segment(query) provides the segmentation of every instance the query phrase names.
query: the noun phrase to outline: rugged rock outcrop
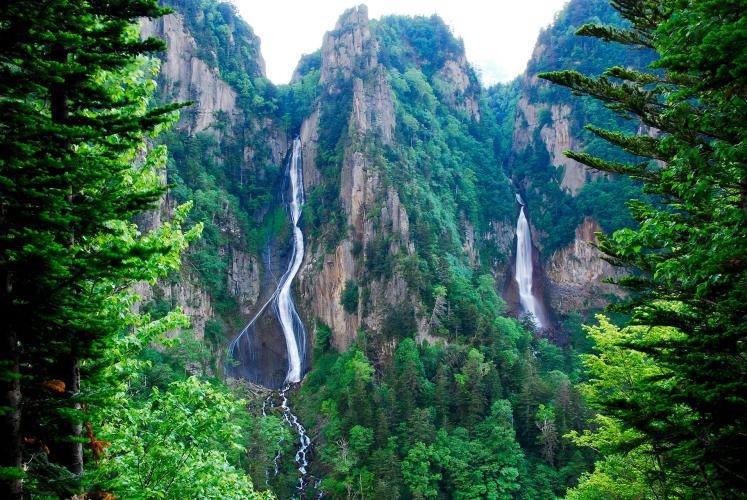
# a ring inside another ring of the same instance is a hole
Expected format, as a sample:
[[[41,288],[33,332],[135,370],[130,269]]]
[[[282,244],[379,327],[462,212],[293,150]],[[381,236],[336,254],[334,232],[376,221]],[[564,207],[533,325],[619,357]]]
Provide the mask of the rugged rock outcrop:
[[[600,174],[590,172],[585,165],[565,156],[563,152],[569,150],[579,150],[581,143],[575,134],[571,132],[571,118],[573,111],[571,105],[564,103],[551,103],[533,102],[524,94],[518,101],[513,136],[513,147],[515,153],[521,153],[538,139],[548,154],[551,164],[557,169],[562,168],[561,188],[572,196],[576,195],[589,178],[598,176]],[[547,82],[541,82],[535,77],[530,77],[525,85],[537,87],[547,86]],[[525,90],[525,94],[530,92]]]
[[[384,144],[391,144],[395,127],[395,117],[390,88],[383,67],[377,67],[366,86],[361,78],[353,78],[353,121],[358,133],[364,134],[371,129],[381,134]]]
[[[176,128],[184,141],[202,132],[210,132],[216,140],[217,148],[210,151],[210,161],[225,168],[227,180],[236,171],[237,183],[242,186],[258,177],[257,170],[268,163],[282,165],[288,146],[284,130],[268,117],[262,117],[239,105],[237,91],[222,78],[216,62],[204,60],[206,52],[199,47],[196,36],[184,13],[189,11],[203,21],[206,16],[199,5],[186,2],[177,2],[177,12],[155,20],[141,19],[141,37],[155,36],[167,43],[167,52],[163,54],[158,80],[160,98],[166,102],[193,101],[192,106],[182,110]],[[203,242],[194,245],[185,255],[180,278],[177,282],[162,281],[154,285],[138,284],[137,291],[141,297],[140,307],[157,300],[164,300],[182,308],[191,318],[194,337],[201,339],[205,336],[205,326],[213,318],[226,325],[226,335],[234,334],[231,330],[246,321],[256,307],[259,298],[263,268],[261,259],[248,248],[245,225],[241,221],[240,208],[224,200],[210,221],[220,234],[220,244],[211,243],[212,247],[198,248]],[[142,230],[150,230],[169,218],[176,204],[173,196],[169,195],[160,204],[159,209],[139,217],[138,223]],[[194,256],[195,251],[212,252],[214,261],[223,262],[222,276],[210,276],[215,280],[206,280],[203,272],[195,269]],[[261,76],[265,64],[257,51],[256,60],[248,63]],[[225,316],[226,299],[234,301],[238,315]],[[217,297],[221,292],[212,288],[211,283],[223,282],[226,297]],[[224,151],[236,151],[238,160],[231,163],[224,155]],[[233,186],[227,184],[213,187],[229,193]],[[246,43],[251,31],[247,29],[242,32],[242,41]],[[201,163],[209,158],[187,158]],[[222,307],[216,307],[217,301],[223,301]],[[197,198],[196,204],[205,203]]]
[[[237,115],[236,99],[237,94],[226,82],[221,79],[217,68],[210,68],[206,62],[197,57],[198,49],[194,38],[186,28],[183,16],[177,12],[154,20],[145,18],[141,23],[141,33],[143,37],[152,36],[163,39],[167,44],[168,50],[161,65],[161,76],[162,94],[172,101],[181,102],[193,101],[194,105],[187,110],[182,111],[178,127],[184,127],[193,134],[207,130],[216,122],[216,113],[221,112],[232,121]]]
[[[174,283],[166,282],[160,282],[154,286],[147,283],[138,283],[134,288],[135,293],[140,296],[140,303],[137,307],[156,301],[164,301],[172,307],[177,306],[181,308],[185,315],[189,316],[191,321],[190,327],[195,340],[203,340],[205,336],[205,327],[208,320],[214,316],[214,310],[209,292],[196,285],[197,280],[195,276],[185,272],[182,281]],[[170,338],[181,334],[181,328],[167,334]]]
[[[337,247],[333,253],[322,253],[318,252],[307,259],[299,277],[299,283],[303,296],[310,303],[313,314],[330,327],[333,333],[331,341],[333,346],[341,351],[346,350],[355,338],[355,333],[360,323],[360,316],[346,312],[340,303],[340,296],[347,282],[355,277],[356,265],[352,253],[352,241],[344,240]]]
[[[339,19],[334,30],[325,34],[322,46],[322,56],[320,84],[325,85],[330,92],[337,90],[336,83],[338,79],[342,81],[350,79],[357,65],[367,69],[375,68],[377,64],[376,56],[378,47],[374,38],[372,39],[367,8],[364,4],[346,11]]]
[[[341,168],[339,197],[350,230],[331,253],[320,247],[308,253],[300,276],[301,290],[314,314],[333,329],[332,344],[341,351],[347,349],[355,338],[356,332],[363,324],[374,330],[378,329],[385,304],[400,303],[406,294],[406,285],[400,276],[370,283],[370,303],[364,308],[359,304],[357,313],[346,313],[339,300],[347,282],[355,282],[360,277],[368,243],[383,234],[396,236],[391,240],[391,251],[395,253],[409,246],[409,219],[396,190],[382,186],[379,172],[366,142],[378,136],[383,144],[392,144],[396,123],[392,95],[385,69],[377,60],[378,43],[372,36],[365,5],[344,12],[333,31],[325,35],[322,48],[321,75],[322,92],[332,96],[346,86],[352,88],[352,106],[347,129],[349,144],[344,151]],[[318,108],[302,123],[301,136],[303,150],[305,185],[309,189],[321,181],[316,165],[319,113]]]
[[[554,252],[545,268],[546,276],[550,284],[548,293],[552,309],[559,313],[578,312],[606,306],[612,297],[623,297],[622,288],[603,282],[604,279],[623,276],[625,272],[603,260],[601,252],[592,245],[598,241],[594,234],[603,230],[591,217],[587,217],[576,229],[573,244]]]
[[[319,139],[326,131],[324,123],[325,103],[350,99],[346,124],[340,140],[339,183],[339,200],[347,227],[332,249],[316,246],[309,252],[301,274],[300,289],[310,311],[331,328],[333,345],[344,350],[353,342],[360,328],[377,335],[377,347],[385,348],[381,333],[394,315],[393,323],[416,325],[418,340],[437,341],[429,328],[430,308],[423,304],[431,300],[429,287],[423,288],[415,280],[427,252],[416,245],[431,245],[414,237],[414,213],[431,203],[448,211],[438,215],[442,227],[419,228],[438,236],[443,258],[466,273],[484,273],[486,262],[501,284],[513,237],[509,214],[499,214],[496,220],[480,221],[452,198],[460,196],[460,176],[472,177],[477,168],[475,159],[459,150],[457,137],[472,134],[468,127],[479,126],[483,117],[480,107],[481,90],[476,74],[467,61],[463,48],[438,18],[406,20],[394,19],[369,23],[364,5],[344,12],[334,30],[326,34],[320,54],[321,105],[301,125],[306,189],[325,183],[333,170],[327,157],[324,169],[319,169]],[[357,312],[347,313],[339,301],[342,292],[350,282],[360,286]],[[415,160],[411,149],[420,140],[419,148],[455,148],[441,158]],[[432,170],[444,176],[443,183],[457,185],[452,191],[429,185]],[[505,179],[497,163],[485,171],[498,185]],[[433,37],[432,44],[409,38],[420,29]],[[386,271],[371,270],[382,260],[374,255],[384,253]],[[441,114],[449,115],[452,129],[436,121]],[[428,111],[403,109],[418,100]],[[449,139],[437,147],[432,134]],[[409,169],[417,179],[399,177]],[[413,199],[413,196],[432,197],[432,202]],[[481,252],[488,247],[490,258],[482,259]],[[397,45],[384,47],[384,40]],[[408,22],[419,27],[410,29]]]
[[[240,312],[247,317],[251,312],[258,299],[260,291],[260,265],[256,257],[245,251],[235,248],[229,248],[231,256],[227,276],[227,287],[228,293],[236,298],[240,306]]]
[[[479,122],[481,118],[479,103],[480,87],[473,70],[469,67],[469,63],[464,55],[456,59],[448,59],[437,73],[438,78],[444,83],[438,87],[442,97],[450,106],[463,111],[471,118]]]

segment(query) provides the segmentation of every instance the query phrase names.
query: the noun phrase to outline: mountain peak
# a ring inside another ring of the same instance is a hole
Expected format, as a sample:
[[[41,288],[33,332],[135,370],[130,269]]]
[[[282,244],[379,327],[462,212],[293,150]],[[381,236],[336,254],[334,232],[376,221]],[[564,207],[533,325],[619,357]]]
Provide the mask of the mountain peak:
[[[361,67],[374,67],[377,63],[377,49],[376,42],[372,39],[367,7],[363,4],[345,11],[339,19],[334,30],[326,33],[322,44],[321,83],[332,82],[339,78],[348,79],[352,76],[354,68]],[[358,62],[361,57],[367,58],[363,65]]]
[[[335,26],[335,30],[339,30],[343,29],[347,26],[361,25],[368,25],[369,20],[368,15],[368,8],[364,3],[359,5],[345,10],[338,20]]]

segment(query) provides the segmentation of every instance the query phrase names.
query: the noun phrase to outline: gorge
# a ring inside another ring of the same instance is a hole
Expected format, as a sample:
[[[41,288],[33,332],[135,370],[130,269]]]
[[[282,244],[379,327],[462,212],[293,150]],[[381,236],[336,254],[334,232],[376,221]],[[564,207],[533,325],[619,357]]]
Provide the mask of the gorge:
[[[191,331],[195,338],[212,346],[213,356],[189,368],[243,379],[277,392],[263,395],[254,411],[267,425],[280,419],[273,442],[256,441],[258,476],[280,497],[340,496],[355,480],[379,499],[414,491],[400,469],[382,470],[381,463],[409,464],[419,446],[443,448],[441,457],[456,456],[468,442],[508,468],[503,491],[533,491],[528,479],[546,473],[554,478],[525,498],[546,496],[565,487],[556,464],[581,464],[589,458],[551,447],[560,434],[585,426],[583,402],[569,380],[584,336],[577,322],[609,302],[617,292],[599,281],[617,274],[589,243],[597,230],[609,231],[630,223],[605,209],[638,187],[596,175],[558,153],[590,141],[574,127],[588,114],[608,116],[535,79],[534,72],[573,62],[577,51],[604,54],[602,43],[575,42],[567,34],[591,17],[612,18],[606,2],[572,0],[554,25],[543,32],[525,74],[512,84],[483,88],[460,43],[438,17],[369,19],[364,5],[347,10],[324,38],[320,50],[301,59],[289,86],[275,86],[264,78],[258,39],[229,5],[205,0],[176,0],[171,4],[177,12],[143,28],[145,33],[164,36],[170,44],[159,75],[161,97],[199,95],[164,141],[171,155],[166,172],[174,200],[195,199],[194,218],[206,221],[206,235],[187,255],[189,273],[175,286],[156,285],[152,298],[169,297],[181,304],[174,291],[190,288],[203,293],[199,302],[183,303],[205,319]],[[488,423],[506,429],[504,451],[493,450],[481,434]],[[557,413],[552,428],[537,427],[543,407]],[[454,470],[442,469],[443,484],[457,484]],[[514,321],[524,313],[533,319],[534,326]],[[557,57],[547,58],[549,37]]]
[[[540,33],[525,72],[506,84],[486,86],[463,44],[440,16],[370,15],[365,4],[345,9],[314,51],[301,57],[287,86],[268,81],[259,38],[232,0],[7,1],[0,10],[0,430],[0,498],[118,498],[472,500],[745,498],[747,461],[747,129],[747,13],[742,0],[569,0]],[[520,19],[465,5],[448,5],[497,34],[500,22],[518,26]],[[291,22],[314,25],[295,5],[280,18],[282,40],[300,35]],[[503,57],[515,46],[489,47]],[[315,13],[332,3],[307,4]]]

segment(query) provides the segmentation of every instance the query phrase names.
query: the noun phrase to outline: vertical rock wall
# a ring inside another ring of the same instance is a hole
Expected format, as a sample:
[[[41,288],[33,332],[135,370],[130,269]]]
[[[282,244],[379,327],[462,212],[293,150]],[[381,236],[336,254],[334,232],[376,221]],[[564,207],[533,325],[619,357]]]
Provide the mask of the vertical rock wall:
[[[257,117],[237,105],[237,92],[221,77],[218,67],[213,67],[200,57],[200,51],[183,15],[177,12],[155,20],[141,19],[141,37],[153,36],[165,40],[168,50],[163,54],[158,81],[160,97],[165,101],[172,102],[192,101],[193,105],[182,110],[177,129],[191,136],[201,133],[212,133],[219,142],[234,144],[244,154],[240,165],[229,165],[224,158],[214,158],[228,169],[236,169],[242,180],[246,172],[267,161],[281,165],[287,149],[286,133],[270,119]],[[217,250],[228,263],[224,278],[228,294],[235,299],[240,313],[246,321],[257,305],[260,293],[262,269],[261,259],[248,250],[244,230],[239,220],[240,216],[226,205],[219,229],[226,244]],[[190,317],[195,338],[204,339],[206,323],[216,317],[215,300],[212,290],[205,288],[192,268],[189,251],[184,258],[180,281],[175,283],[161,282],[155,285],[139,284],[136,291],[142,296],[141,304],[160,299],[181,307]],[[144,216],[140,222],[144,230],[169,219],[175,203],[168,197],[158,210]],[[254,136],[264,136],[270,158],[262,158],[246,140]],[[231,322],[240,322],[242,318],[222,318]],[[258,57],[257,67],[262,69],[265,63]]]

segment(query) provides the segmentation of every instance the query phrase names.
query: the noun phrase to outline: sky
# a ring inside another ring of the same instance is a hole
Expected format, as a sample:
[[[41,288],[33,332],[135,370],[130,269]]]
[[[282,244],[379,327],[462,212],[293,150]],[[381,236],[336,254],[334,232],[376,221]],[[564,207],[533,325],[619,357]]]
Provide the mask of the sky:
[[[508,81],[523,72],[541,28],[548,26],[567,0],[370,0],[366,2],[372,20],[388,14],[427,15],[438,14],[450,26],[457,37],[463,38],[468,60],[478,69],[484,86]],[[338,18],[345,10],[363,2],[352,0],[231,0],[237,7],[242,17],[261,39],[261,50],[266,63],[268,78],[276,84],[288,83],[301,56],[320,49],[324,33],[333,29]]]

